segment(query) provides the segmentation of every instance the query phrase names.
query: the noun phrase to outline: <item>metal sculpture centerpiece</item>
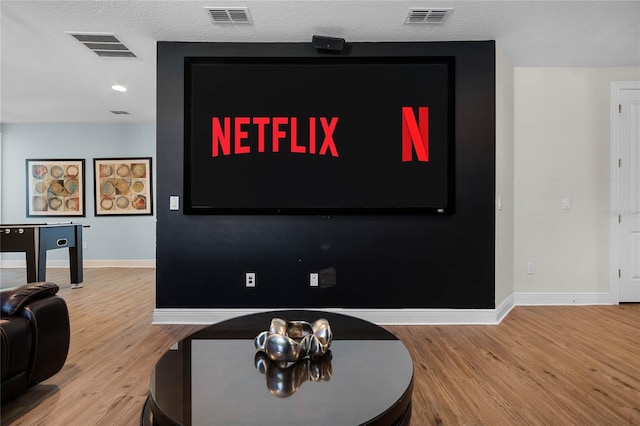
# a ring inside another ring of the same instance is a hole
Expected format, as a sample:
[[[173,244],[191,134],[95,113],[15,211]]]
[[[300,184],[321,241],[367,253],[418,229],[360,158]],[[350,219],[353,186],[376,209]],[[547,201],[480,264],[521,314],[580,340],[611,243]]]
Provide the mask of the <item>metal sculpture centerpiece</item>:
[[[312,323],[304,321],[288,321],[278,318],[272,318],[269,330],[259,333],[254,341],[255,347],[258,351],[255,356],[254,362],[256,369],[266,377],[267,388],[272,395],[283,398],[288,397],[295,393],[305,381],[329,381],[332,375],[331,354],[330,347],[333,337],[329,322],[323,318],[319,319]]]
[[[256,336],[254,343],[257,350],[264,352],[271,361],[284,363],[300,361],[305,358],[316,359],[326,354],[332,342],[333,336],[329,323],[326,319],[321,318],[311,323],[304,321],[288,321],[278,318],[272,318],[268,331],[263,331]]]

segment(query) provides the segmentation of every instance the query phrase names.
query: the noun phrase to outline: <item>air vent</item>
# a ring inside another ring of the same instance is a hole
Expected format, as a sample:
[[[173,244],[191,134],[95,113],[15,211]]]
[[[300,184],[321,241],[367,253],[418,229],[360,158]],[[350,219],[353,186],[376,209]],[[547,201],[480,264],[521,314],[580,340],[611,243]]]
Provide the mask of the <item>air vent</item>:
[[[204,9],[208,12],[213,24],[253,24],[251,16],[247,7],[221,8],[215,8],[207,7]]]
[[[116,115],[128,115],[130,114],[126,111],[119,111],[115,110],[117,111],[109,111],[112,113]]]
[[[404,24],[441,24],[449,13],[453,11],[453,8],[425,9],[417,9],[413,8],[408,10],[409,11],[405,19]]]
[[[99,56],[103,57],[135,58],[137,56],[132,52],[112,33],[99,33],[77,32],[66,32]]]

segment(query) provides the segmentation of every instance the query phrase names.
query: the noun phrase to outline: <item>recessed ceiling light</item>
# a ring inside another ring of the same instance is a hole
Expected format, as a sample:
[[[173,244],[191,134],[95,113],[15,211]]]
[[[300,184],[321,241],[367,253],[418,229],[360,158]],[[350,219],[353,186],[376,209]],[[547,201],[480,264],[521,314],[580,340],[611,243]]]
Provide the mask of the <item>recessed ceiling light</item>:
[[[112,89],[119,92],[126,92],[127,90],[127,88],[121,85],[114,85],[113,84]]]

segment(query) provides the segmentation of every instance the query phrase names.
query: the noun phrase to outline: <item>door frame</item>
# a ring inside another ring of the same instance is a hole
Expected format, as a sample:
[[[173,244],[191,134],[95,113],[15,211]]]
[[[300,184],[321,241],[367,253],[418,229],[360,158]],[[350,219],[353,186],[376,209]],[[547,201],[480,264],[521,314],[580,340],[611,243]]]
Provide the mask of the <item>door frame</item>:
[[[611,102],[610,109],[611,113],[610,126],[611,133],[610,146],[610,208],[609,212],[610,222],[610,282],[611,304],[619,304],[619,280],[618,273],[619,261],[618,244],[620,239],[618,223],[619,203],[619,195],[618,191],[619,183],[619,169],[618,165],[619,153],[619,142],[618,138],[619,116],[618,110],[619,100],[619,94],[621,90],[636,89],[640,89],[640,81],[613,81],[611,84]]]

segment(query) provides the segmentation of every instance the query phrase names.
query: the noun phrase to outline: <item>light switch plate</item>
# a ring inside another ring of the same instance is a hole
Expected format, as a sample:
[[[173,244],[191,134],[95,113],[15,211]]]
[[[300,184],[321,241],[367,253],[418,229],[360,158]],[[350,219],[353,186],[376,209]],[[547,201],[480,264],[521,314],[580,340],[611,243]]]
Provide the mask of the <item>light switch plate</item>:
[[[179,210],[179,196],[170,196],[170,210]]]

